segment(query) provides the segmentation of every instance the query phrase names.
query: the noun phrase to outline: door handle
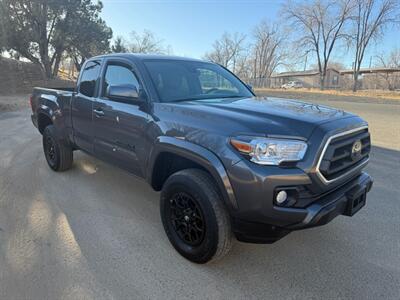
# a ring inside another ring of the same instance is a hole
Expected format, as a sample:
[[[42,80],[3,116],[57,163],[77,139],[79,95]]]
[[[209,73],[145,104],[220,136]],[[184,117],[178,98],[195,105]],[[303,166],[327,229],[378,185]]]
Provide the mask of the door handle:
[[[101,109],[94,109],[93,111],[96,115],[97,117],[101,117],[105,115],[104,111]]]

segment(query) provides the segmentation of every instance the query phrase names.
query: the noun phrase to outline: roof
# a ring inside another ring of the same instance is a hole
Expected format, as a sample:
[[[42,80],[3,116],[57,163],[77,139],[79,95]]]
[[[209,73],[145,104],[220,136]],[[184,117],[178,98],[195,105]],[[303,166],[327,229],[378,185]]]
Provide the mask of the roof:
[[[361,74],[374,73],[389,73],[400,72],[400,68],[387,68],[384,67],[380,68],[364,68],[360,69],[359,73]],[[343,74],[353,74],[354,71],[351,69],[349,70],[341,70],[340,73]]]
[[[317,70],[305,70],[307,71],[302,71],[284,72],[280,73],[270,76],[273,77],[277,77],[275,78],[284,77],[293,77],[306,76],[310,76],[319,75],[319,71]],[[339,71],[333,68],[329,68],[326,70],[331,70],[335,72],[339,73]]]
[[[120,57],[129,59],[144,60],[149,59],[149,60],[153,59],[162,60],[178,60],[193,61],[197,61],[199,62],[203,60],[201,60],[192,58],[176,56],[167,55],[153,54],[132,53],[109,53],[111,54],[107,54],[96,56],[96,58],[115,57]]]
[[[305,70],[307,71],[302,71],[284,72],[272,75],[271,77],[275,78],[286,77],[295,77],[308,76],[312,76],[319,75],[319,71],[317,70]],[[360,74],[377,73],[391,73],[400,72],[400,68],[386,68],[382,67],[380,68],[364,68],[360,69]],[[333,68],[329,68],[326,70],[331,70],[335,72],[339,73],[342,75],[349,74],[353,74],[353,69],[343,70],[337,70]]]

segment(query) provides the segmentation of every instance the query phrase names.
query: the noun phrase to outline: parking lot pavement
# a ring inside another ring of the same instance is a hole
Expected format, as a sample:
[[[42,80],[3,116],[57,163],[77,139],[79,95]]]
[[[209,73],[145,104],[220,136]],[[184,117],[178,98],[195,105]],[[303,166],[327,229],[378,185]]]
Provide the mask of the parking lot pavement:
[[[195,265],[180,257],[168,242],[159,219],[158,194],[154,192],[145,183],[122,171],[79,152],[75,153],[74,168],[64,173],[54,173],[46,165],[41,148],[41,137],[31,124],[28,111],[0,113],[0,299],[254,299],[331,299],[335,298],[362,299],[400,299],[400,198],[398,190],[400,186],[399,106],[356,103],[335,103],[331,104],[362,114],[370,123],[374,143],[371,162],[367,169],[376,181],[367,201],[367,206],[352,218],[341,216],[326,226],[292,233],[273,245],[259,245],[236,243],[231,253],[221,262],[211,265]]]

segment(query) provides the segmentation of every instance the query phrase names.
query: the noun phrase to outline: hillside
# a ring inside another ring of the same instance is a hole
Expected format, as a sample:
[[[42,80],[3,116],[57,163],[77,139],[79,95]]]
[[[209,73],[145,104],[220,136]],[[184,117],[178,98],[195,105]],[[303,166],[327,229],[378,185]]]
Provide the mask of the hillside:
[[[39,65],[27,62],[24,62],[2,57],[0,60],[0,95],[10,95],[30,93],[34,86],[51,87],[70,87],[74,85],[72,81],[57,79],[53,79],[49,80],[45,79],[44,73]]]

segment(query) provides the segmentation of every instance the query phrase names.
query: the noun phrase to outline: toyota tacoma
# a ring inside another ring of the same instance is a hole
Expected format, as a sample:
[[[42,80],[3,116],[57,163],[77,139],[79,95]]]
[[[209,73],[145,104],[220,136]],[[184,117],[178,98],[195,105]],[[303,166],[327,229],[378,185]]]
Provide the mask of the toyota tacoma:
[[[74,150],[81,150],[99,159],[120,167],[148,182],[154,190],[160,191],[160,212],[163,226],[172,245],[182,256],[196,263],[204,263],[221,258],[229,251],[233,238],[243,242],[262,243],[273,243],[293,231],[323,225],[340,215],[352,216],[366,204],[366,195],[372,187],[372,178],[362,170],[368,163],[371,146],[368,124],[356,115],[329,107],[285,99],[256,97],[251,88],[228,70],[218,64],[192,59],[166,56],[131,54],[111,54],[91,58],[84,63],[75,89],[55,89],[35,88],[31,97],[32,121],[42,135],[44,154],[48,165],[55,171],[64,171],[72,167]]]

